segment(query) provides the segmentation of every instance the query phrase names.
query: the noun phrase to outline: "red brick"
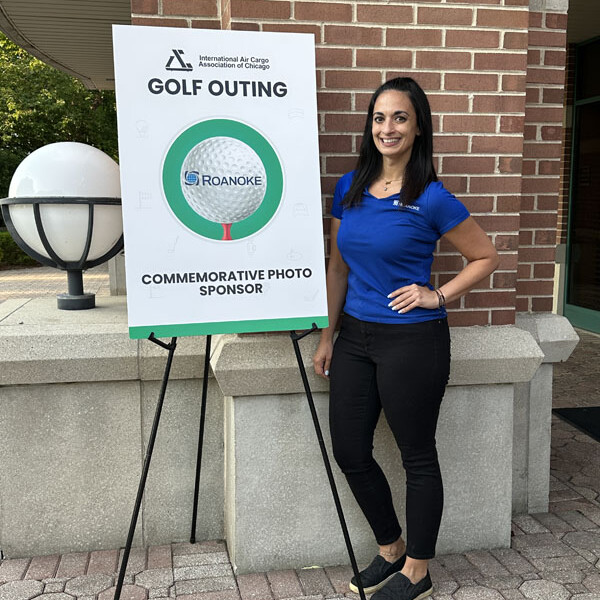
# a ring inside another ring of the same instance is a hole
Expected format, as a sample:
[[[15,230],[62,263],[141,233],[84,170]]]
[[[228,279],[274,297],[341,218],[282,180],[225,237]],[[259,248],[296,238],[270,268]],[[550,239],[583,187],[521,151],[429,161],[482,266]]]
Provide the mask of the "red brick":
[[[93,574],[111,574],[116,572],[119,555],[119,550],[104,550],[102,551],[97,551],[91,552],[86,574],[90,575]],[[169,555],[170,553],[170,545],[169,548]]]
[[[503,176],[489,177],[472,177],[470,181],[469,192],[478,194],[485,192],[489,193],[493,190],[498,193],[517,193],[521,191],[521,180],[520,176],[504,175]]]
[[[558,143],[551,144],[540,142],[526,142],[524,145],[524,156],[535,158],[561,158],[562,144]],[[560,140],[562,136],[558,135],[554,132],[546,132],[546,136],[551,134],[552,140]],[[549,128],[555,130],[560,128]]]
[[[534,210],[535,210],[535,196],[531,196],[523,195],[521,198],[521,211],[524,212],[530,212]]]
[[[502,251],[513,250],[517,250],[519,246],[519,236],[516,234],[512,234],[510,235],[496,235],[495,240],[495,245],[498,251]]]
[[[381,78],[381,73],[378,71],[359,71],[355,69],[351,71],[340,71],[334,70],[326,71],[326,87],[329,89],[365,89],[374,90],[382,83]]]
[[[360,67],[395,68],[410,68],[412,64],[412,52],[401,50],[384,50],[358,49],[356,52],[356,65]]]
[[[220,30],[222,29],[220,20],[213,20],[191,19],[191,27],[194,29],[207,29]]]
[[[88,553],[84,552],[72,553],[62,555],[57,571],[55,576],[59,578],[64,577],[72,578],[85,574],[89,557]]]
[[[134,14],[158,14],[158,0],[131,0],[131,13]]]
[[[535,312],[548,312],[552,311],[553,307],[553,298],[552,297],[548,298],[532,298],[532,310]]]
[[[549,104],[562,104],[565,99],[565,91],[561,88],[545,88],[542,90],[543,96],[543,102]]]
[[[526,33],[506,32],[504,35],[504,49],[522,49],[524,50],[528,48],[528,34]]]
[[[386,35],[386,43],[388,47],[398,46],[410,48],[428,46],[426,47],[441,46],[442,40],[442,31],[439,29],[402,29],[388,28]]]
[[[341,114],[333,113],[325,114],[325,129],[327,133],[340,132],[340,133],[357,132],[363,132],[365,124],[365,116],[362,114],[350,113]]]
[[[460,271],[464,267],[464,263],[463,259],[460,255],[454,254],[452,255],[436,255],[434,259],[433,265],[433,269],[437,272],[450,272],[455,273]]]
[[[187,20],[183,19],[169,18],[152,18],[136,17],[132,17],[131,25],[148,26],[173,27],[188,28],[189,26]]]
[[[434,138],[434,153],[441,153],[466,152],[468,151],[468,136],[440,135],[436,135]]]
[[[534,272],[534,277],[537,279],[553,279],[555,274],[555,264],[536,264],[533,266]]]
[[[536,295],[540,296],[553,295],[554,281],[541,280],[528,280],[524,281],[522,280],[517,283],[517,292],[521,295],[527,295],[531,296]]]
[[[560,29],[567,30],[568,15],[559,13],[547,13],[545,23],[547,28],[556,29]]]
[[[505,5],[508,6],[529,6],[529,0],[505,0]]]
[[[340,25],[326,25],[324,39],[326,43],[346,45],[351,41],[353,46],[360,46],[364,45],[373,46],[382,46],[383,32],[382,28],[372,27],[342,26]]]
[[[500,117],[500,133],[519,133],[523,132],[525,122],[525,118],[520,116],[506,115]]]
[[[493,197],[487,196],[481,196],[479,197],[465,197],[461,198],[462,201],[467,208],[471,214],[484,214],[492,212],[494,203]]]
[[[513,307],[516,295],[513,291],[493,291],[491,292],[472,292],[465,297],[465,308],[498,307]]]
[[[519,253],[519,262],[526,263],[554,262],[555,258],[555,247],[537,247],[535,248],[520,248]]]
[[[522,190],[524,194],[527,193],[535,194],[542,193],[550,193],[554,192],[558,193],[559,185],[559,177],[552,178],[550,177],[534,177],[536,178],[527,177],[523,179],[523,185]]]
[[[496,155],[499,153],[521,153],[523,148],[523,142],[521,137],[497,136],[474,136],[472,140],[472,153],[491,153]]]
[[[527,81],[525,75],[508,75],[506,74],[502,76],[502,91],[516,92],[520,92],[524,93],[526,88]]]
[[[242,600],[270,600],[272,597],[268,581],[263,573],[251,573],[247,574],[238,575],[236,579]]]
[[[529,49],[527,53],[527,62],[528,66],[537,66],[541,65],[541,50],[537,49]]]
[[[496,119],[492,116],[470,115],[445,115],[443,121],[443,132],[485,132],[494,133],[496,129]]]
[[[556,214],[553,212],[546,213],[537,211],[532,213],[526,212],[521,214],[521,229],[548,228],[556,228]]]
[[[529,13],[525,10],[514,10],[500,9],[496,10],[479,8],[477,12],[477,26],[487,26],[499,28],[527,29],[529,25]]]
[[[566,62],[566,52],[561,50],[562,51],[553,51],[547,50],[544,54],[544,64],[551,66],[565,66]]]
[[[536,230],[534,237],[534,243],[537,245],[556,245],[556,235],[557,237],[556,227],[551,230]]]
[[[517,312],[530,312],[529,299],[529,298],[525,297],[527,298],[517,298],[515,307]]]
[[[326,169],[327,175],[338,174],[343,174],[353,170],[356,165],[357,157],[354,155],[350,156],[330,156],[325,159]]]
[[[463,157],[443,157],[443,173],[469,174],[474,173],[493,173],[495,168],[495,158],[491,157],[482,157],[467,156]]]
[[[188,17],[193,17],[197,16],[206,17],[218,17],[218,9],[216,0],[163,0],[162,5],[162,9],[163,15],[178,15]]]
[[[499,157],[499,172],[503,173],[522,174],[522,157]]]
[[[529,264],[519,264],[518,267],[517,271],[517,275],[518,279],[528,279],[532,278],[532,269],[533,265]]]
[[[318,47],[316,50],[316,61],[317,67],[327,67],[331,66],[342,67],[352,67],[352,50],[349,48],[334,48]]]
[[[525,99],[523,95],[501,95],[496,94],[492,95],[476,95],[473,101],[473,112],[508,113],[523,113],[525,110]]]
[[[470,53],[462,52],[434,51],[423,51],[419,50],[416,54],[416,67],[427,69],[469,69],[471,66],[471,57]]]
[[[273,20],[274,19],[287,19],[291,17],[291,3],[287,1],[275,0],[230,0],[232,18],[242,18],[265,19]]]
[[[495,272],[493,276],[494,289],[515,289],[517,281],[517,277],[515,272]]]
[[[339,178],[340,177],[321,176],[320,180],[321,182],[321,190],[323,194],[333,194],[336,185]]]
[[[317,92],[317,106],[320,111],[334,110],[335,111],[347,111],[351,109],[351,93],[322,92]]]
[[[496,209],[498,213],[506,213],[517,212],[520,210],[521,200],[521,196],[498,196],[496,203]]]
[[[526,112],[526,119],[528,124],[537,123],[549,124],[554,122],[562,125],[563,117],[563,108],[547,107],[527,107]]]
[[[445,82],[444,86],[446,90],[466,90],[471,92],[478,91],[497,91],[498,87],[498,76],[490,74],[466,73],[447,73],[445,76]]]
[[[489,311],[460,311],[454,310],[448,312],[448,324],[452,327],[481,326],[489,324]]]
[[[533,231],[529,230],[521,230],[519,233],[519,242],[520,246],[532,246],[533,244]]]
[[[540,161],[539,166],[539,175],[559,175],[561,168],[561,163],[558,161]]]
[[[502,71],[525,71],[527,66],[526,55],[522,54],[508,53],[477,53],[475,56],[474,66],[475,70],[483,71],[487,70]]]
[[[320,134],[319,139],[319,146],[320,152],[329,153],[347,153],[352,151],[352,136],[348,135],[338,135],[340,134],[332,135]]]
[[[540,94],[542,90],[539,88],[534,88],[530,87],[526,89],[526,94],[525,96],[527,104],[540,104]]]
[[[510,309],[508,310],[491,310],[492,319],[491,325],[514,325],[515,321],[515,309]]]
[[[548,47],[565,48],[567,43],[566,32],[540,31],[530,30],[528,42],[530,47],[537,47],[546,48]]]
[[[531,11],[529,15],[529,29],[537,28],[538,29],[542,27],[543,14],[540,12]]]
[[[516,270],[518,263],[518,257],[516,253],[499,253],[499,265],[498,270]]]
[[[419,24],[450,25],[471,25],[473,20],[473,9],[459,8],[453,7],[419,7],[417,20]]]
[[[522,174],[525,175],[533,175],[537,174],[537,161],[533,160],[525,160],[524,162],[523,160],[523,165]]]
[[[310,20],[329,23],[336,22],[350,22],[352,19],[352,6],[347,3],[320,2],[296,2],[294,16],[296,20]]]
[[[558,199],[556,195],[548,195],[546,196],[542,195],[538,195],[536,199],[537,201],[536,208],[537,210],[554,211],[558,210]],[[565,212],[568,212],[568,206],[564,207]]]
[[[524,139],[528,141],[531,140],[537,140],[538,134],[538,127],[534,125],[526,125],[523,132],[524,134]]]
[[[363,5],[359,4],[357,7],[357,21],[360,23],[372,22],[373,23],[383,23],[386,25],[392,24],[413,23],[414,21],[412,6],[393,6],[387,5],[383,6],[377,5]]]
[[[469,112],[469,98],[467,95],[453,94],[429,94],[428,99],[433,113],[446,113],[457,112],[462,113]]]
[[[303,591],[295,571],[290,569],[291,570],[279,571],[271,571],[266,574],[275,599],[299,597],[303,595]],[[332,577],[329,571],[336,568],[328,568],[327,571],[331,581]],[[344,582],[345,585],[344,592],[347,588],[347,578]]]
[[[394,71],[388,71],[387,78],[390,79],[395,77],[408,76],[412,77],[426,92],[441,90],[441,73],[427,72]]]
[[[260,27],[259,24],[250,22],[231,22],[231,29],[237,31],[260,31]]]
[[[467,188],[468,182],[467,177],[463,176],[459,177],[459,176],[444,175],[442,179],[445,186],[450,192],[456,195],[463,194],[467,192]]]
[[[263,31],[268,32],[300,33],[314,34],[315,38],[315,42],[320,44],[321,34],[320,26],[302,23],[286,22],[281,23],[264,23],[262,29]]]
[[[447,30],[446,35],[446,47],[453,48],[498,48],[500,43],[500,33],[496,31],[479,30],[470,29],[466,30]]]

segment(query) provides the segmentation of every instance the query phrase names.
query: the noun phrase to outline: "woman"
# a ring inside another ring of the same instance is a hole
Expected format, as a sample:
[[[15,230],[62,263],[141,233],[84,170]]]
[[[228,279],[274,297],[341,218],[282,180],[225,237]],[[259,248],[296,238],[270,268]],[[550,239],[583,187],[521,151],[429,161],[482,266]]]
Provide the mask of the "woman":
[[[380,551],[360,577],[366,593],[376,592],[374,600],[419,600],[433,593],[427,563],[434,555],[443,506],[443,487],[434,439],[439,409],[449,375],[450,347],[445,304],[465,294],[498,267],[498,255],[487,236],[470,216],[466,208],[437,181],[432,158],[432,123],[430,107],[424,92],[412,78],[396,78],[380,86],[371,99],[356,170],[341,177],[336,187],[332,211],[330,260],[327,275],[329,327],[323,330],[313,361],[316,374],[330,379],[330,426],[334,455],[374,533]],[[406,474],[406,543],[394,510],[389,485],[372,455],[373,434],[382,408],[399,447]],[[468,260],[464,270],[435,290],[429,282],[435,244],[442,235]],[[345,315],[334,347],[334,329],[343,307]],[[349,588],[359,591],[353,577]]]

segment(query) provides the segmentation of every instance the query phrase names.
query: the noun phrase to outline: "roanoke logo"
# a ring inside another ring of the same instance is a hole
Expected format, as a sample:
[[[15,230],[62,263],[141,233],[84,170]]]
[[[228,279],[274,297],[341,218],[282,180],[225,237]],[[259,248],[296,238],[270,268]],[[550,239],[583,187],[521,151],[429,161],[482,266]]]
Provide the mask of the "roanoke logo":
[[[169,71],[192,71],[193,69],[192,64],[187,62],[183,59],[184,51],[180,49],[173,49],[172,52],[173,53],[169,58],[166,64],[165,69]]]
[[[222,119],[215,119],[197,123],[179,135],[168,150],[163,167],[163,187],[168,204],[177,218],[189,229],[206,238],[227,241],[241,239],[255,233],[267,225],[275,214],[281,202],[283,190],[283,174],[281,164],[273,147],[262,135],[252,128],[237,121]]]

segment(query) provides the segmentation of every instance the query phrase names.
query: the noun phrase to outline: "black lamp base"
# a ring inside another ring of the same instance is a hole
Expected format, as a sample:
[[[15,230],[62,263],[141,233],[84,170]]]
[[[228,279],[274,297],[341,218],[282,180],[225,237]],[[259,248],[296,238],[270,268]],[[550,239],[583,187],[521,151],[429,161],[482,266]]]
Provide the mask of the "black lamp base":
[[[57,294],[57,303],[58,309],[67,310],[79,310],[95,308],[95,294],[86,293],[79,295],[74,295],[66,293],[68,294]]]

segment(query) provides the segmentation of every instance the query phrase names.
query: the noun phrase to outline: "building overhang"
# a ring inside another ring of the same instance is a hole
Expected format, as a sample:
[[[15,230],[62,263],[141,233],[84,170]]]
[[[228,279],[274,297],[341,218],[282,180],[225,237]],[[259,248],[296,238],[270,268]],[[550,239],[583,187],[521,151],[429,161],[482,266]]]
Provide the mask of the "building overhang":
[[[131,24],[130,0],[1,0],[0,5],[0,30],[15,43],[41,60],[79,79],[90,89],[114,89],[113,53],[112,44],[112,24]]]

